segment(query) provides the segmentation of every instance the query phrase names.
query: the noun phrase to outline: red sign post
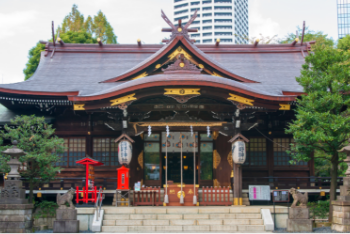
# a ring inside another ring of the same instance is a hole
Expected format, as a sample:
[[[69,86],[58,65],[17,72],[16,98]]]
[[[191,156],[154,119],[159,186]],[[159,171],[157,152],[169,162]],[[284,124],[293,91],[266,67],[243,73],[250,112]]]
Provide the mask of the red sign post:
[[[81,164],[86,166],[86,176],[85,187],[83,187],[81,191],[77,185],[76,190],[76,202],[78,203],[81,201],[87,203],[90,201],[95,203],[97,199],[97,189],[94,183],[95,176],[94,173],[94,166],[100,166],[104,164],[100,162],[89,157],[87,157],[80,160],[76,161],[77,164]],[[84,193],[83,194],[82,198],[78,197],[80,193]],[[91,196],[89,199],[89,194],[91,194]]]
[[[117,169],[118,173],[118,185],[117,190],[128,190],[129,188],[129,168],[126,168],[123,164],[123,166]]]

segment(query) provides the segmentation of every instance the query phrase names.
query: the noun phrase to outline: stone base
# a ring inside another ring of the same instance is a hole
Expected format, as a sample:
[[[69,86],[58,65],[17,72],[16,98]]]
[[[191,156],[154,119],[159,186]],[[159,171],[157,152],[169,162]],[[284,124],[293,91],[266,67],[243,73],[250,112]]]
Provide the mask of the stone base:
[[[330,229],[340,232],[350,232],[350,226],[348,225],[332,224],[332,228]]]
[[[75,209],[57,209],[56,212],[56,219],[59,220],[77,220],[77,210]]]
[[[79,220],[56,220],[55,222],[54,220],[53,232],[56,233],[79,233]]]
[[[307,208],[298,207],[296,208],[290,208],[289,211],[289,219],[309,219],[310,217],[309,213],[309,209]]]
[[[33,225],[33,221],[32,214],[33,204],[1,204],[0,207],[0,233],[26,233],[31,232],[32,227]]]
[[[313,228],[313,220],[307,219],[287,219],[287,231],[290,232],[312,232]]]

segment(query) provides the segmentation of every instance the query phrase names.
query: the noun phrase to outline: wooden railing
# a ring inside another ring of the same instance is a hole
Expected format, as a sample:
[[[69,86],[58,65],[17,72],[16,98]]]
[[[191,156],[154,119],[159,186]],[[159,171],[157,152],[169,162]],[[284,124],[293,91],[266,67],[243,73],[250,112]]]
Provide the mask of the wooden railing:
[[[146,205],[147,206],[152,206],[156,205],[157,206],[162,205],[161,196],[161,188],[159,187],[147,187],[145,188],[141,188],[141,190],[139,191],[134,191],[133,194],[133,205],[136,206]]]
[[[243,177],[243,189],[248,189],[248,185],[270,185],[271,189],[288,189],[292,187],[303,189],[329,189],[330,185],[331,177],[293,177],[295,178],[287,177]],[[81,188],[85,186],[85,177],[77,177],[73,178],[67,177],[62,178],[57,178],[53,180],[46,184],[37,185],[34,189],[40,188],[43,190],[59,190],[61,189],[66,190],[78,186]],[[99,187],[101,186],[103,190],[113,190],[117,188],[117,178],[112,177],[108,178],[99,177],[95,177],[95,186]],[[343,177],[338,177],[337,182],[337,188],[343,184]],[[29,184],[23,179],[25,188],[29,190]]]
[[[232,202],[230,202],[230,188],[228,187],[216,187],[216,185],[213,189],[213,187],[202,187],[202,202],[200,202],[200,205],[205,205],[203,206],[212,205],[226,205],[224,206],[232,205]]]

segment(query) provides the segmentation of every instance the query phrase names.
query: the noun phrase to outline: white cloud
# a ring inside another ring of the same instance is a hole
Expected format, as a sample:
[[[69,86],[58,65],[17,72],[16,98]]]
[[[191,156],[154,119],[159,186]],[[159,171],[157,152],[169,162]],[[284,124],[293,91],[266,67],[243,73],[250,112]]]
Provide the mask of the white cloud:
[[[249,10],[249,25],[250,33],[249,31],[250,38],[255,37],[259,37],[260,33],[261,34],[265,37],[271,37],[279,33],[280,29],[280,27],[279,23],[273,20],[272,18],[268,17],[262,15],[261,10],[261,3],[257,0],[250,0],[249,5],[250,3]]]

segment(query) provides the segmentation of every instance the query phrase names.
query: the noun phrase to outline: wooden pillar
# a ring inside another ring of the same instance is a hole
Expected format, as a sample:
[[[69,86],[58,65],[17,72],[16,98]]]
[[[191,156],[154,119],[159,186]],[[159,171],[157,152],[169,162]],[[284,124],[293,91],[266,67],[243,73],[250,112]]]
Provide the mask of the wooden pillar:
[[[234,205],[242,205],[242,166],[234,163],[233,168],[234,166],[234,189],[233,193],[234,201]]]

